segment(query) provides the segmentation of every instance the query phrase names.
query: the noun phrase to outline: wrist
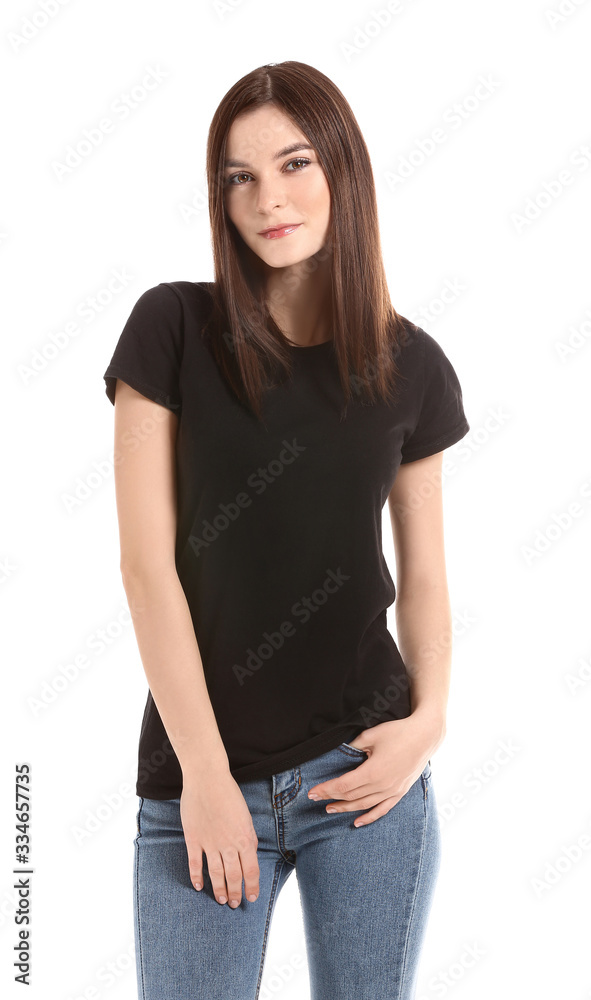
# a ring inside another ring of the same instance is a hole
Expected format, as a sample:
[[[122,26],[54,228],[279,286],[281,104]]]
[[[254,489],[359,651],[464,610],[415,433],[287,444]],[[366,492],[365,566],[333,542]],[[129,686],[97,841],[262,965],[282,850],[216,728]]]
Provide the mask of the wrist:
[[[215,778],[221,775],[230,773],[229,761],[224,748],[214,754],[201,749],[200,753],[179,759],[184,782],[195,780],[201,781],[211,776]]]
[[[430,735],[435,742],[435,747],[439,746],[444,739],[446,734],[446,715],[445,711],[441,706],[427,705],[419,705],[412,710],[411,717],[421,724]]]

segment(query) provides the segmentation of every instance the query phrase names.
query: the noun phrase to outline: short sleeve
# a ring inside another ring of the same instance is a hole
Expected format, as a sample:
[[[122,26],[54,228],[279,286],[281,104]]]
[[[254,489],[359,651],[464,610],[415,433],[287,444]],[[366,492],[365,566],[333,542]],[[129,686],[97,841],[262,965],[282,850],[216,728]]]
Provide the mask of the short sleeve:
[[[415,411],[416,421],[414,428],[405,438],[401,451],[401,464],[417,460],[437,453],[458,442],[471,429],[464,412],[461,386],[455,370],[441,347],[434,338],[421,329],[422,342],[422,389],[420,393],[420,401]]]
[[[120,335],[110,362],[104,374],[105,390],[110,402],[115,404],[116,379],[119,378],[140,393],[180,415],[182,407],[179,381],[183,350],[183,313],[181,300],[174,289],[167,283],[161,283],[144,292],[136,302]]]

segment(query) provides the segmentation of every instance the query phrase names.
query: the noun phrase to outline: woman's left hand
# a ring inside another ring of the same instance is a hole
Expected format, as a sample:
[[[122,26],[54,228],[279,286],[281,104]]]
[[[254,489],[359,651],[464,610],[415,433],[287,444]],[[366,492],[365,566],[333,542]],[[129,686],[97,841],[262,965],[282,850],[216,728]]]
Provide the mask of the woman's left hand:
[[[387,814],[406,793],[422,773],[429,759],[444,738],[444,724],[440,718],[416,710],[404,719],[384,722],[359,733],[350,745],[368,752],[368,758],[351,771],[331,780],[316,785],[308,792],[311,799],[334,799],[327,808],[326,812],[346,812],[369,808],[368,812],[354,821],[355,826],[366,825]]]

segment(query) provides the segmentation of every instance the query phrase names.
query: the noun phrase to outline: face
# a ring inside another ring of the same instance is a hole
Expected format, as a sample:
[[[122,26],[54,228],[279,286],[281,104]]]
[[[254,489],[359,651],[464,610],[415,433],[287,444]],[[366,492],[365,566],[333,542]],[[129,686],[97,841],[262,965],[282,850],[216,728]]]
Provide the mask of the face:
[[[285,268],[308,259],[322,248],[329,234],[330,212],[330,191],[316,152],[303,134],[283,112],[270,104],[236,117],[229,130],[224,171],[225,209],[245,243],[269,268]],[[268,237],[260,234],[263,229],[286,224],[296,225],[292,231]]]

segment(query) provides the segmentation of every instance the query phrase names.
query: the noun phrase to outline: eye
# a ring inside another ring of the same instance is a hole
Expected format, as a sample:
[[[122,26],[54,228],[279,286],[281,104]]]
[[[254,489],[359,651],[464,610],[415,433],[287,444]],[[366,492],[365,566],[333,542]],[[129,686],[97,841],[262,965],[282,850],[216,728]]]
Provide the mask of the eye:
[[[293,163],[302,163],[305,165],[304,166],[312,162],[308,159],[303,157],[299,157],[289,161],[288,166]],[[302,172],[300,171],[288,171],[291,172]]]
[[[293,164],[297,163],[302,165],[299,169],[286,171],[289,172],[301,172],[311,161],[310,159],[303,157],[298,157],[288,161],[285,169]],[[245,172],[240,172],[227,177],[225,183],[226,185],[243,186],[242,182],[237,182],[237,178],[244,177],[249,178],[251,175]]]
[[[247,177],[251,175],[249,175],[243,172],[229,176],[226,180],[226,185],[232,184],[235,180],[236,178],[241,177]],[[242,186],[240,185],[234,185],[237,186]]]

